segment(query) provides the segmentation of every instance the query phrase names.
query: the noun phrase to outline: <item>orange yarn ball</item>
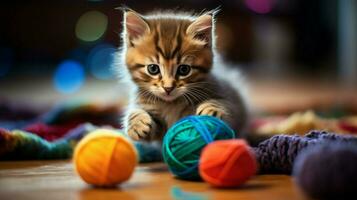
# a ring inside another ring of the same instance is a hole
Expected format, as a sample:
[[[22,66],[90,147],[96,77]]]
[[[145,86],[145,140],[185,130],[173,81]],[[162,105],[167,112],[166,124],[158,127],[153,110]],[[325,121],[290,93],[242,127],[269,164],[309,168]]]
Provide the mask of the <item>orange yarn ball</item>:
[[[199,165],[199,173],[203,180],[216,187],[235,187],[239,186],[248,180],[252,176],[256,173],[257,169],[257,165],[255,155],[250,149],[247,143],[243,140],[232,139],[234,140],[224,140],[216,141],[207,145],[203,150],[200,158]]]
[[[131,176],[137,163],[137,153],[135,148],[131,142],[120,133],[109,129],[98,129],[89,134],[79,142],[75,150],[73,159],[74,161],[76,171],[85,182],[97,186],[113,186],[128,180]]]

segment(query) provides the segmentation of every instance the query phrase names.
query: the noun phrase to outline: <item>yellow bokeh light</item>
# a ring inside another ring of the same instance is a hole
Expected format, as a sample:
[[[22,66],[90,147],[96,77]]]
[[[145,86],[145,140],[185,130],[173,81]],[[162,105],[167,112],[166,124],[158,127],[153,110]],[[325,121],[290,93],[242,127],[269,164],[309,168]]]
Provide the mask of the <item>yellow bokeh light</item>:
[[[81,16],[77,22],[75,29],[75,33],[77,37],[81,40],[88,42],[92,42],[97,40],[101,38],[104,34],[106,31],[108,24],[108,19],[106,15],[98,11],[90,11],[85,13]]]

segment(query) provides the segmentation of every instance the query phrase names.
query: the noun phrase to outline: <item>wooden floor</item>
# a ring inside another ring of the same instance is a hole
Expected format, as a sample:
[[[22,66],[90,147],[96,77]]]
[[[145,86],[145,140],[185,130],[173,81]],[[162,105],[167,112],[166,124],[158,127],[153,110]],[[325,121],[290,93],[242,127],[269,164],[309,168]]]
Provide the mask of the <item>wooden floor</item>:
[[[108,200],[112,199],[119,200],[129,200],[134,199],[138,200],[163,199],[188,200],[231,199],[237,200],[242,199],[287,200],[304,199],[302,195],[298,190],[291,177],[282,175],[261,175],[253,178],[241,188],[231,189],[219,189],[213,188],[205,183],[184,181],[173,178],[163,163],[140,165],[136,170],[132,178],[127,182],[116,188],[110,189],[106,189],[94,188],[81,181],[81,179],[74,173],[73,166],[70,161],[24,161],[20,162],[0,162],[0,200],[23,199],[34,199],[39,200],[44,199],[48,200],[53,199],[67,200],[74,199],[86,200],[90,199],[101,200]]]

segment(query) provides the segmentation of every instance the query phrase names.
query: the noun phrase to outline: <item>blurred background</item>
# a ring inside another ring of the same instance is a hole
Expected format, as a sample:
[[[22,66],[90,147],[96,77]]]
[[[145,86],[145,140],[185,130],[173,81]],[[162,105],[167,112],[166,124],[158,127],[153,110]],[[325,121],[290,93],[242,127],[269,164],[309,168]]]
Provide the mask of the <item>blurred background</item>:
[[[222,0],[153,0],[149,1],[141,0],[124,1],[116,0],[78,0],[74,1],[62,0],[51,1],[43,0],[13,1],[1,1],[0,9],[0,100],[29,102],[40,105],[49,105],[62,101],[81,99],[97,101],[125,101],[126,88],[119,83],[111,67],[114,53],[120,45],[120,38],[122,15],[120,10],[114,9],[124,4],[141,13],[159,9],[198,11],[220,7],[221,11],[217,17],[217,46],[226,61],[241,69],[245,75],[251,88],[252,102],[255,107],[266,109],[270,107],[276,108],[287,102],[295,102],[294,107],[313,106],[317,104],[338,104],[355,103],[357,91],[357,1],[353,0]]]

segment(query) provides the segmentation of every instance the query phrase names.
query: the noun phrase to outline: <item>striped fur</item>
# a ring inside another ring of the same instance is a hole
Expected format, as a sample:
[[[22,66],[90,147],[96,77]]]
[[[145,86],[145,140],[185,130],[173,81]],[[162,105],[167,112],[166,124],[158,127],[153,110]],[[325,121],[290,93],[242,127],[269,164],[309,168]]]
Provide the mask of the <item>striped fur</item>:
[[[246,121],[246,110],[242,96],[230,83],[217,78],[213,72],[212,67],[217,67],[214,39],[214,12],[206,12],[198,16],[185,14],[165,13],[157,13],[147,16],[143,16],[131,10],[125,10],[124,18],[123,44],[119,60],[120,66],[134,85],[133,92],[124,120],[124,125],[129,136],[136,140],[144,139],[149,140],[161,140],[164,134],[171,125],[179,119],[185,116],[194,114],[211,115],[221,118],[227,122],[236,130],[241,129]],[[181,75],[177,72],[180,65],[188,65],[191,69],[188,75]],[[152,75],[147,68],[152,64],[158,65],[160,73]],[[173,89],[169,94],[165,88]]]

